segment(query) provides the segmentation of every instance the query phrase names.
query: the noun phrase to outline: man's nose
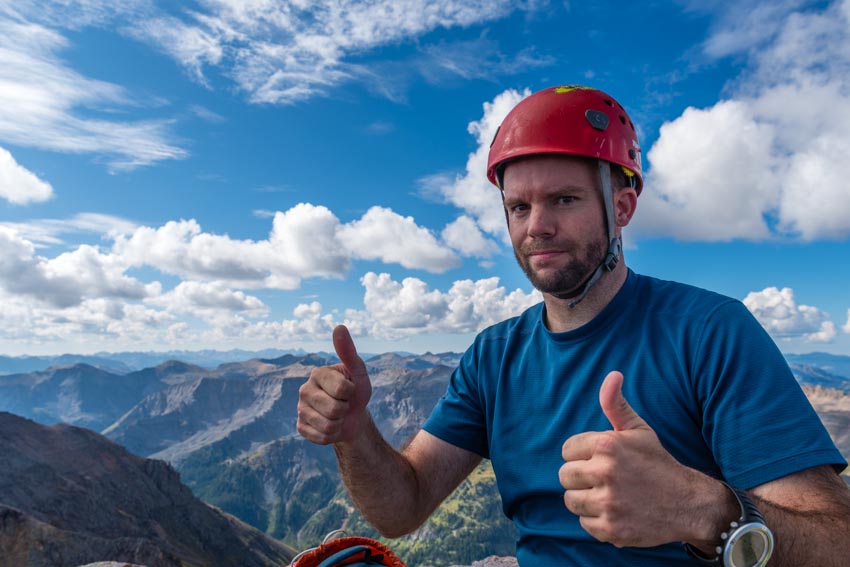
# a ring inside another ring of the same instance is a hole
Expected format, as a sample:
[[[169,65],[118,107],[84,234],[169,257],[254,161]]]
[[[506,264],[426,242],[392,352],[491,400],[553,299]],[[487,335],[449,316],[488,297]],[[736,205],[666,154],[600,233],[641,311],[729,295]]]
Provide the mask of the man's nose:
[[[537,238],[543,238],[552,236],[555,232],[555,222],[554,215],[544,207],[537,206],[532,208],[530,212],[527,231],[529,236]]]

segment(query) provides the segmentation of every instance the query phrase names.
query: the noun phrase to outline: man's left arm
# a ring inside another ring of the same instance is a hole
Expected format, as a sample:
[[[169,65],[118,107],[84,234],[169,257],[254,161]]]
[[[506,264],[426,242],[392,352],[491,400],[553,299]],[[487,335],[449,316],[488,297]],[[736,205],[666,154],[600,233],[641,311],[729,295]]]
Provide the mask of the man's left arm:
[[[578,434],[568,439],[561,450],[565,463],[559,472],[566,507],[579,517],[582,527],[596,539],[621,547],[650,547],[673,542],[687,542],[710,557],[721,542],[720,534],[730,528],[730,523],[740,517],[741,508],[731,490],[719,481],[680,463],[663,448],[652,428],[634,411],[622,395],[622,373],[611,372],[600,390],[600,405],[615,430]],[[748,491],[775,537],[776,546],[769,567],[846,567],[850,555],[850,489],[831,466],[825,465],[803,470],[755,487]]]
[[[764,517],[766,523],[775,535],[775,550],[769,565],[775,567],[817,565],[823,567],[846,566],[850,560],[850,489],[831,466],[818,466],[757,486],[748,492]]]

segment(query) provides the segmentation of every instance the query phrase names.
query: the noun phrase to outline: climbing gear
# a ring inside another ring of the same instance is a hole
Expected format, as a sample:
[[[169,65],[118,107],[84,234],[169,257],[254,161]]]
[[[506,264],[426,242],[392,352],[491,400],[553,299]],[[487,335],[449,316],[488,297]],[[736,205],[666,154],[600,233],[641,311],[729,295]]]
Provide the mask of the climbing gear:
[[[508,114],[498,129],[491,144],[488,160],[487,177],[494,185],[503,190],[503,171],[508,162],[536,155],[572,155],[595,159],[598,165],[604,203],[608,242],[606,256],[578,289],[552,295],[561,299],[573,299],[568,306],[575,307],[606,271],[613,271],[618,264],[622,249],[621,237],[617,237],[610,164],[619,166],[638,195],[642,192],[643,182],[640,149],[634,125],[623,107],[612,97],[602,91],[589,87],[573,85],[546,88],[533,94],[519,102]]]
[[[405,563],[388,547],[380,542],[371,538],[354,536],[345,536],[343,530],[336,530],[325,537],[321,545],[301,552],[292,561],[288,567],[364,567],[371,566],[406,567]]]

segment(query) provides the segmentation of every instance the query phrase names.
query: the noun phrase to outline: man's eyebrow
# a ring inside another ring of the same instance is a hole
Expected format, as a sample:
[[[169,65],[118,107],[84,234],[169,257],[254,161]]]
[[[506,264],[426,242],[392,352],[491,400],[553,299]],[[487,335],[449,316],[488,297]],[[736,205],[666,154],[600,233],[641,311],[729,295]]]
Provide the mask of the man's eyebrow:
[[[551,198],[563,196],[579,196],[583,197],[589,194],[595,193],[594,189],[589,187],[569,184],[553,186],[545,192],[539,195],[545,198]]]

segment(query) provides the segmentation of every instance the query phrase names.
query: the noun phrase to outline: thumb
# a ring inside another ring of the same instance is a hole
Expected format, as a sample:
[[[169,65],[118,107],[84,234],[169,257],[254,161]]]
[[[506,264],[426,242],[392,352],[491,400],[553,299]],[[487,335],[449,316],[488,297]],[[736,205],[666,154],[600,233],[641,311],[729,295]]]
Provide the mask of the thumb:
[[[606,377],[600,389],[599,398],[600,404],[605,415],[616,431],[647,428],[649,427],[646,423],[633,409],[622,394],[623,374],[617,371],[612,371]]]
[[[358,354],[352,338],[347,328],[343,325],[338,325],[333,331],[333,342],[336,353],[345,368],[349,378],[356,383],[357,379],[367,375],[367,372],[365,364]]]

